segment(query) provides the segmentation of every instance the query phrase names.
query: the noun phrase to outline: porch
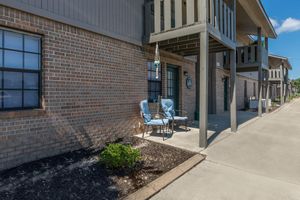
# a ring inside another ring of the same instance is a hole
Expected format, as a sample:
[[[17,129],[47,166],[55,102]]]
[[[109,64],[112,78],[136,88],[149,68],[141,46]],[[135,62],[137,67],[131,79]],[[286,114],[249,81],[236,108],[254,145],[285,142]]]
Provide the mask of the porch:
[[[204,148],[199,147],[199,130],[199,126],[197,120],[188,128],[191,129],[187,132],[182,128],[180,126],[175,128],[174,134],[168,133],[168,138],[163,141],[161,133],[153,133],[145,134],[145,139],[152,141],[169,145],[195,152],[199,152],[204,150]],[[208,147],[213,145],[224,139],[232,134],[230,127],[230,112],[225,112],[220,114],[208,115],[208,129],[207,133],[208,143],[207,141]],[[254,112],[250,112],[238,111],[238,119],[237,117],[238,129],[248,124],[249,122],[257,117],[257,114]],[[138,137],[142,137],[142,134],[136,136]]]
[[[262,95],[262,86],[263,70],[267,70],[268,66],[268,60],[266,55],[268,54],[268,38],[275,38],[276,34],[259,1],[251,4],[246,0],[237,1],[235,0],[180,0],[176,1],[172,0],[147,0],[145,6],[145,18],[146,22],[144,44],[151,46],[159,45],[159,49],[184,57],[191,56],[197,57],[196,73],[196,112],[198,112],[200,117],[200,121],[197,125],[200,129],[195,129],[199,138],[194,140],[201,147],[206,147],[208,142],[207,137],[209,134],[208,109],[209,101],[208,96],[214,94],[209,92],[209,81],[213,82],[213,78],[209,78],[209,72],[216,63],[212,63],[209,59],[211,55],[226,52],[226,59],[228,59],[228,65],[223,67],[229,71],[230,75],[229,103],[230,111],[225,118],[231,128],[231,132],[236,132],[238,120],[237,119],[237,100],[236,93],[237,87],[236,74],[241,69],[245,71],[259,71],[259,98],[261,103]],[[246,42],[249,35],[253,35],[257,36],[257,44]],[[259,114],[261,117],[263,107],[259,106]],[[247,39],[239,41],[238,37]],[[264,36],[265,40],[261,40]]]
[[[285,102],[289,92],[288,87],[288,82],[289,72],[292,68],[292,67],[288,59],[288,58],[280,56],[274,55],[269,55],[268,60],[269,58],[269,67],[270,65],[269,73],[269,77],[268,77],[270,88],[271,86],[271,99],[274,100],[278,98],[280,99],[280,102],[281,106]]]

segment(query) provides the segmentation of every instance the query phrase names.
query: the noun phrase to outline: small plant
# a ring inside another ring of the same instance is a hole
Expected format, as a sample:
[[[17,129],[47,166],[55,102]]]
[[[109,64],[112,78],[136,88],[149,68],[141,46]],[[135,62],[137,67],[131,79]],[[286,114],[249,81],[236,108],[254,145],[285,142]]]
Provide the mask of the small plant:
[[[132,148],[130,145],[116,144],[110,144],[101,152],[100,157],[100,162],[102,162],[106,167],[111,169],[126,168],[130,168],[135,166],[136,162],[140,160],[141,158],[141,154],[140,150]]]

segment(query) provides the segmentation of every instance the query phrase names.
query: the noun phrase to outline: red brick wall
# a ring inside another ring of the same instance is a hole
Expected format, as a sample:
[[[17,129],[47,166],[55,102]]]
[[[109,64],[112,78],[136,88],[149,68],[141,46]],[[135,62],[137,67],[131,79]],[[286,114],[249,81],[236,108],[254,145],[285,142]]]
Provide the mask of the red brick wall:
[[[144,48],[87,31],[26,13],[13,9],[0,6],[0,26],[39,34],[43,36],[43,106],[42,110],[10,112],[0,112],[0,169],[10,168],[23,163],[69,151],[92,146],[100,147],[105,143],[126,135],[135,134],[140,120],[138,104],[140,100],[147,98],[147,60],[152,53],[146,53]],[[183,58],[176,58],[183,63]]]

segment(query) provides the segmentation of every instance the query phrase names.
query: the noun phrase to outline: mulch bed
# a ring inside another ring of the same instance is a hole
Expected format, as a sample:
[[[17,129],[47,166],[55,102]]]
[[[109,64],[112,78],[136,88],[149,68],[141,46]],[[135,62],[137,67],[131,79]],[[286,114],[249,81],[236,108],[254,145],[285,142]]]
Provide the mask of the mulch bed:
[[[134,169],[125,169],[117,171],[109,170],[99,163],[99,150],[81,150],[33,162],[8,170],[0,172],[0,200],[35,200],[39,199],[44,200],[60,200],[73,199],[71,200],[84,199],[90,200],[97,199],[119,199],[132,193],[146,185],[166,172],[177,166],[196,154],[172,147],[136,138],[126,138],[121,143],[131,144],[136,148],[140,148],[142,155],[142,161],[138,163]]]

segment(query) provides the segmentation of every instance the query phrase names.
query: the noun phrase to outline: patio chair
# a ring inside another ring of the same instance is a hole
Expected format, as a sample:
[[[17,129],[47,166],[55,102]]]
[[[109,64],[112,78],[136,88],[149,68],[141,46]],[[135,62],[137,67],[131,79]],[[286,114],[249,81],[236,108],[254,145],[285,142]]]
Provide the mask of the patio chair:
[[[148,131],[149,126],[159,126],[160,128],[160,133],[162,129],[163,131],[163,140],[164,140],[166,132],[164,131],[164,127],[167,127],[169,124],[169,119],[166,118],[163,113],[159,113],[159,119],[153,119],[149,109],[148,102],[147,100],[144,100],[140,102],[140,109],[141,117],[143,118],[144,124],[146,127],[146,128],[143,132],[143,136],[141,137],[145,138],[144,137],[145,132],[149,132]]]
[[[185,131],[188,131],[187,126],[188,119],[187,114],[187,112],[183,110],[175,110],[174,108],[174,104],[173,100],[169,99],[161,99],[161,105],[162,109],[165,114],[168,120],[169,119],[172,123],[172,135],[174,132],[174,122],[184,122],[185,124]],[[181,116],[176,116],[176,112],[181,113]],[[183,116],[183,113],[185,113],[185,116]]]

